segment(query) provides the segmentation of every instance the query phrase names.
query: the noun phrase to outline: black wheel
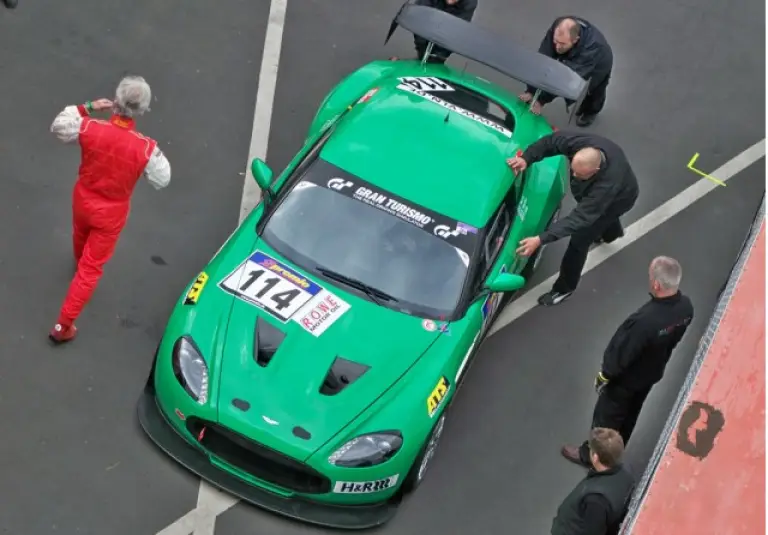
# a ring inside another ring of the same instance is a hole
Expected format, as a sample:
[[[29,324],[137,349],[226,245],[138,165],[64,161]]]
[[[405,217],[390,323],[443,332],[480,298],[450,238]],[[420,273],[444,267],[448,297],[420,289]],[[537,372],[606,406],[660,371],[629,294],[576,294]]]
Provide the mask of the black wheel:
[[[412,492],[421,484],[433,459],[443,432],[447,413],[447,407],[439,417],[435,423],[421,451],[415,460],[402,486],[402,490],[404,494]]]
[[[541,259],[543,251],[547,245],[542,245],[534,254],[534,255],[527,263],[521,274],[527,280],[531,278],[535,272]],[[561,205],[560,203],[548,222],[545,228],[550,229],[551,225],[558,221],[561,209]]]

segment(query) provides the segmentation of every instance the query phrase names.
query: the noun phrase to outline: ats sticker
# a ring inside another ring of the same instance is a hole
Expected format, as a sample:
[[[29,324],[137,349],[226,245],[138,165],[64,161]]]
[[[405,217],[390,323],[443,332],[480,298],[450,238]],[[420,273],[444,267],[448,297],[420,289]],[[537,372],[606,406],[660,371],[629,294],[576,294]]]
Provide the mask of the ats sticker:
[[[452,111],[477,122],[489,128],[494,130],[508,138],[512,138],[512,132],[506,128],[480,115],[467,110],[420,89],[408,84],[402,83],[396,87],[399,89],[410,92]]]
[[[186,295],[184,303],[186,305],[192,305],[196,304],[203,289],[208,281],[209,277],[206,272],[201,272],[190,288]]]
[[[361,494],[377,492],[387,490],[395,486],[399,478],[399,474],[380,480],[360,482],[351,482],[337,481],[334,486],[333,493],[353,494]]]
[[[450,389],[450,383],[446,377],[442,376],[437,384],[427,399],[427,407],[428,415],[431,419],[442,404]]]
[[[323,289],[323,291],[310,300],[295,319],[305,330],[317,337],[319,336],[334,323],[345,313],[350,309],[350,305],[335,295]]]
[[[301,308],[323,291],[322,287],[266,254],[260,251],[256,251],[218,284],[220,287],[241,299],[264,310],[283,322],[287,321]]]

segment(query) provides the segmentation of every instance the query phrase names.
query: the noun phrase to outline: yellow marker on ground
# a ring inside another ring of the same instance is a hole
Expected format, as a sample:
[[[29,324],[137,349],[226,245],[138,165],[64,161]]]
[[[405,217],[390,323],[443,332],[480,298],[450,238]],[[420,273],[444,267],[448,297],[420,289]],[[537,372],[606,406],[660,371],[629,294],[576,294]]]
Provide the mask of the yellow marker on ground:
[[[696,153],[689,162],[687,166],[690,170],[708,179],[721,186],[725,187],[727,185],[723,182],[693,167],[694,162],[698,159],[700,153]]]

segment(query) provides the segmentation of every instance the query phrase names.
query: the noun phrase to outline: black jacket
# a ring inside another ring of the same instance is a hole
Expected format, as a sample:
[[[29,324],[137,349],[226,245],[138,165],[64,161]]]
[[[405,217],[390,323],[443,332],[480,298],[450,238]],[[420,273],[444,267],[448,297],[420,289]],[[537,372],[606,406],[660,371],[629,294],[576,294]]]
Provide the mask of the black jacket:
[[[539,47],[539,52],[547,56],[565,64],[585,80],[590,80],[589,87],[590,92],[610,75],[613,63],[613,57],[612,50],[604,36],[596,27],[584,19],[573,16],[556,18],[548,30]],[[565,18],[575,19],[581,27],[581,35],[575,46],[565,54],[558,54],[554,48],[553,39],[555,28]],[[542,105],[546,104],[554,100],[555,96],[542,92],[539,99]],[[533,94],[537,89],[528,85],[527,91]]]
[[[623,211],[634,204],[639,192],[637,180],[624,152],[618,145],[604,137],[593,134],[570,133],[559,131],[542,138],[528,147],[521,156],[529,166],[545,158],[564,154],[570,161],[577,151],[587,147],[594,147],[603,152],[604,160],[600,170],[589,180],[581,180],[571,177],[570,188],[573,195],[578,204],[570,214],[554,223],[550,228],[539,235],[544,245],[569,236],[594,224],[600,216],[606,214],[612,205],[621,206]]]
[[[653,297],[623,322],[610,341],[604,353],[602,371],[609,382],[609,387],[619,387],[626,390],[641,391],[649,389],[662,378],[667,364],[673,351],[684,335],[694,316],[693,306],[690,299],[678,291],[675,295],[664,298]]]
[[[635,485],[634,476],[621,465],[620,465],[602,472],[590,470],[588,474],[565,499],[558,509],[551,528],[551,535],[602,535],[617,534],[626,512]]]
[[[453,15],[462,19],[470,23],[477,6],[477,0],[459,0],[455,5],[449,5],[443,0],[416,0],[414,4],[435,8]]]

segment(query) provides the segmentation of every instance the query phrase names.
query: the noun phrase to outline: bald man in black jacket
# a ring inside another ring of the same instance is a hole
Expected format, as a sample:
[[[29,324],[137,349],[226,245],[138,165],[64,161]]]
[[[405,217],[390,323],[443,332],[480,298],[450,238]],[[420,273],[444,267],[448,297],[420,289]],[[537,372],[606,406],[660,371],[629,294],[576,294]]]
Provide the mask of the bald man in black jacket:
[[[530,256],[541,246],[569,237],[569,243],[561,263],[560,274],[551,291],[539,297],[539,304],[546,306],[556,305],[572,295],[578,285],[591,244],[603,242],[609,243],[622,236],[624,232],[619,218],[633,207],[639,194],[637,179],[624,152],[617,144],[602,136],[559,131],[543,137],[528,147],[522,155],[506,161],[515,173],[523,172],[529,166],[545,158],[563,155],[569,160],[571,174],[570,189],[578,204],[570,214],[554,223],[539,235],[523,239],[517,251],[521,256]]]
[[[539,52],[566,65],[585,80],[589,80],[588,92],[579,110],[576,111],[577,125],[582,127],[590,125],[605,104],[607,87],[610,79],[613,63],[612,49],[603,35],[594,25],[582,18],[572,16],[558,17],[550,27],[540,45]],[[555,99],[553,95],[542,92],[532,110],[536,114],[540,113],[542,107]],[[530,102],[536,89],[528,85],[525,93],[520,95],[521,101]],[[575,102],[567,100],[565,104],[569,107]]]
[[[413,4],[434,8],[451,14],[470,23],[477,7],[477,0],[416,0]],[[428,62],[431,63],[444,63],[452,53],[450,51],[434,44]],[[424,55],[426,51],[428,43],[426,40],[418,36],[413,36],[418,58],[421,59]]]

